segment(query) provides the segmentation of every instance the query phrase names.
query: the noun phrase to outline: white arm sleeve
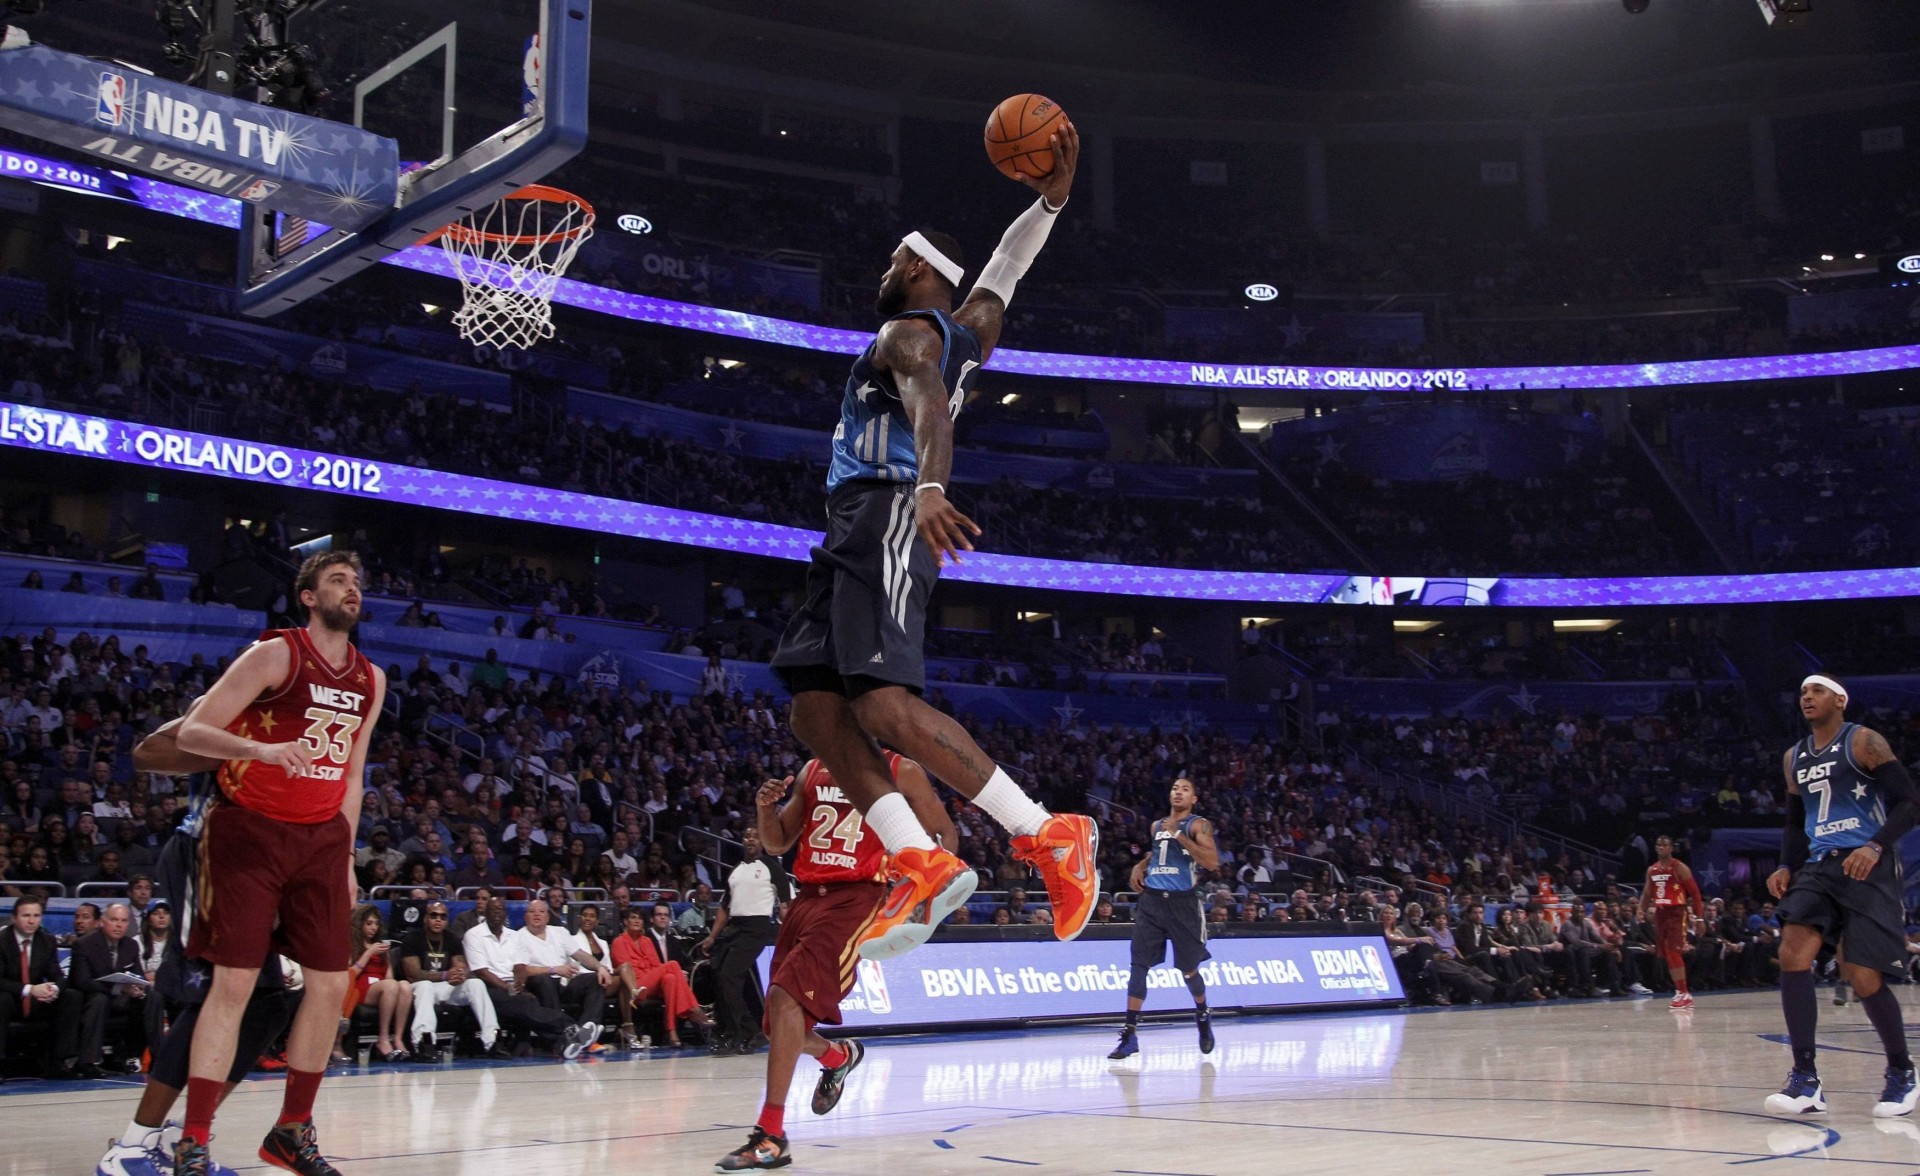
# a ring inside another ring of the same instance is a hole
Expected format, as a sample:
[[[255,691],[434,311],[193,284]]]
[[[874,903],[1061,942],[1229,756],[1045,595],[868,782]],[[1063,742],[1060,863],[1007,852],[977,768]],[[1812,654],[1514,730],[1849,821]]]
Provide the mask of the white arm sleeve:
[[[989,261],[983,267],[973,289],[993,292],[1006,304],[1010,304],[1019,279],[1023,277],[1047,239],[1060,208],[1051,207],[1043,196],[1010,225]]]

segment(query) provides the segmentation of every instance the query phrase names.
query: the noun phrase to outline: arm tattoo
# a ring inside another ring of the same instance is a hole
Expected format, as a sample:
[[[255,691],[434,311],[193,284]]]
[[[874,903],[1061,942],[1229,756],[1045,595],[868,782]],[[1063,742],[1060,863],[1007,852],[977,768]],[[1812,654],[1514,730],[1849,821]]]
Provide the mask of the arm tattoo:
[[[935,734],[935,743],[946,751],[971,775],[983,786],[992,778],[992,769],[981,765],[977,756],[968,750],[955,744],[943,730]]]
[[[1876,731],[1862,727],[1857,731],[1854,758],[1866,769],[1870,771],[1894,759],[1895,757],[1885,737]]]

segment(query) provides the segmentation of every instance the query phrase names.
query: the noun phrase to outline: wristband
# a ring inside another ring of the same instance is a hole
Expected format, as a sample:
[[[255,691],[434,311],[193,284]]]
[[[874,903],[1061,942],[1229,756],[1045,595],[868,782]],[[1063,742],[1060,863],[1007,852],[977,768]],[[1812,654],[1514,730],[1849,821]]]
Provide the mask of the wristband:
[[[938,489],[944,494],[945,489],[943,484],[936,482],[925,482],[917,485],[914,489],[913,494],[917,497],[918,494],[929,489]]]

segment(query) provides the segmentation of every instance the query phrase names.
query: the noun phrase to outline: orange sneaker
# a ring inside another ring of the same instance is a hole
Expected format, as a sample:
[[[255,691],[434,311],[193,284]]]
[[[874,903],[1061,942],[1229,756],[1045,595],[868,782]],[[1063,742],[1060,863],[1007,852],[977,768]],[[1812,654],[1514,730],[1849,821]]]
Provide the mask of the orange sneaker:
[[[1035,867],[1044,879],[1052,908],[1056,938],[1063,942],[1075,939],[1086,926],[1097,904],[1099,888],[1097,861],[1099,834],[1096,822],[1085,815],[1051,815],[1035,836],[1013,838],[1012,856]]]
[[[953,854],[942,849],[924,850],[909,847],[893,855],[890,868],[891,890],[860,940],[856,949],[862,958],[880,961],[904,954],[926,942],[936,928],[947,916],[969,899],[979,884],[977,874]]]

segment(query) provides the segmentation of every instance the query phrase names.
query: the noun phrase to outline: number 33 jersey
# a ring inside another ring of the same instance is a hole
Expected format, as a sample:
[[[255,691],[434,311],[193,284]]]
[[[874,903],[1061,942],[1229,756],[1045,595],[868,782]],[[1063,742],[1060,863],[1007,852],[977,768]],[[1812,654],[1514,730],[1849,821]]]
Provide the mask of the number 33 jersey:
[[[292,777],[279,768],[257,760],[229,760],[217,773],[220,788],[226,800],[272,818],[295,824],[317,824],[338,815],[349,783],[346,778],[353,747],[369,738],[376,717],[372,713],[374,682],[371,662],[354,646],[345,667],[333,667],[313,644],[304,628],[265,631],[259,641],[286,641],[290,660],[288,676],[280,687],[246,707],[227,725],[228,732],[265,743],[303,742],[313,753],[313,764],[301,777]]]
[[[887,854],[879,836],[868,831],[861,813],[818,760],[809,760],[800,771],[797,799],[803,813],[803,824],[793,869],[795,880],[802,885],[876,881],[883,880]],[[892,752],[884,752],[890,774],[897,779],[901,757]]]
[[[1852,759],[1851,742],[1859,724],[1844,723],[1834,740],[1824,748],[1815,747],[1811,734],[1796,744],[1791,769],[1806,810],[1806,828],[1814,859],[1832,850],[1858,848],[1874,837],[1886,820],[1886,807],[1878,784]]]

